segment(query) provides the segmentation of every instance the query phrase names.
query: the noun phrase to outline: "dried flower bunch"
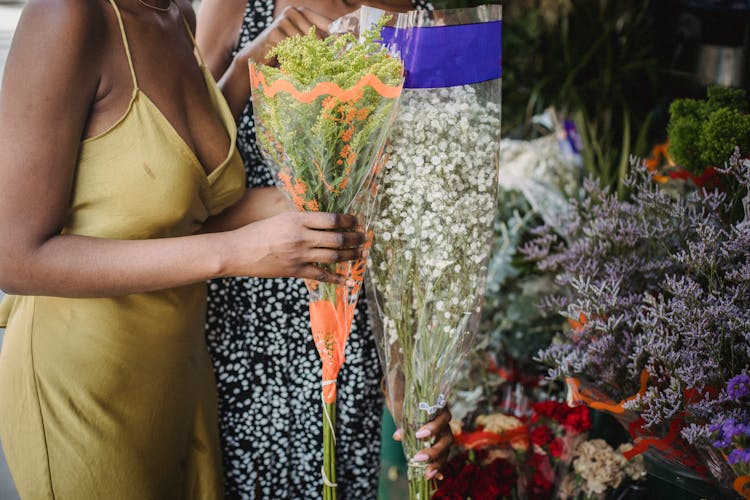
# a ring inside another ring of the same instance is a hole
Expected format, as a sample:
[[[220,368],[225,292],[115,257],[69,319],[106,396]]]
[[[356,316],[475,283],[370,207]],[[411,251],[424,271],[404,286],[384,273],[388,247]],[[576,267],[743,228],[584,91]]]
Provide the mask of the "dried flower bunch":
[[[716,396],[731,378],[746,372],[750,362],[750,221],[730,221],[726,216],[732,201],[720,192],[694,192],[682,198],[674,198],[660,190],[639,165],[627,181],[633,193],[629,201],[621,201],[589,180],[585,185],[586,195],[554,232],[549,226],[538,231],[538,237],[523,248],[523,252],[543,269],[555,273],[557,281],[571,293],[551,298],[545,305],[566,315],[574,327],[539,355],[551,368],[552,377],[576,376],[592,381],[616,402],[633,395],[639,391],[639,376],[645,369],[649,375],[647,391],[627,403],[625,408],[639,412],[649,428],[678,419],[695,424],[682,430],[683,436],[693,441],[702,428],[704,437],[717,412],[725,412],[722,395]],[[746,187],[750,184],[750,162],[734,154],[724,172]]]
[[[581,495],[588,499],[597,499],[604,498],[608,490],[615,490],[627,481],[638,481],[644,479],[646,475],[646,471],[643,457],[637,457],[632,460],[626,459],[623,453],[633,446],[626,443],[615,450],[603,439],[592,439],[581,443],[574,452],[572,463],[572,470],[563,479],[560,487],[559,498],[564,499],[577,498]]]

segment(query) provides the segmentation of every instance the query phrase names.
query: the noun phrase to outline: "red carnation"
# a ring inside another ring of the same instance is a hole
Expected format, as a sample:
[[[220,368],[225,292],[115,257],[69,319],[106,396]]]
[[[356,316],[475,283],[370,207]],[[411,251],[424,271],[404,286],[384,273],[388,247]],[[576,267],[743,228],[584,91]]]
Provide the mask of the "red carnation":
[[[553,440],[549,445],[549,452],[553,458],[558,458],[561,456],[563,452],[565,447],[564,443],[562,439],[558,437]]]
[[[564,427],[570,432],[575,434],[587,431],[591,428],[591,424],[590,413],[587,407],[580,406],[572,409],[570,413],[566,417],[563,423]]]
[[[553,438],[551,431],[545,426],[540,426],[533,429],[531,435],[531,439],[532,443],[541,446],[548,444]]]

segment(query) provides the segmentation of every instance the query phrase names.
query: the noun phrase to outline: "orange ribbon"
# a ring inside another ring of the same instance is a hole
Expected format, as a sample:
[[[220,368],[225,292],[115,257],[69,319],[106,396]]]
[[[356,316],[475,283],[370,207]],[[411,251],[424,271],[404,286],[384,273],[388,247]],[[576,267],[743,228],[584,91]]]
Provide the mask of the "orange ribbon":
[[[626,412],[624,405],[629,402],[646,393],[649,375],[648,371],[644,369],[641,373],[640,378],[640,388],[637,394],[624,399],[617,404],[605,402],[606,398],[603,394],[598,391],[581,389],[579,380],[572,377],[566,379],[569,391],[569,403],[572,405],[577,402],[582,402],[593,409],[606,411],[616,414],[622,414]]]
[[[467,449],[478,449],[523,440],[527,446],[529,441],[528,433],[528,429],[524,424],[504,432],[500,434],[488,431],[482,430],[466,433],[461,433],[455,436],[455,441]]]
[[[331,95],[343,102],[358,100],[364,88],[369,86],[382,97],[394,99],[400,97],[402,86],[390,86],[384,83],[375,75],[371,73],[364,76],[352,87],[348,89],[344,89],[332,82],[321,82],[308,91],[299,91],[290,80],[279,79],[269,85],[262,71],[257,70],[254,63],[250,61],[250,79],[252,88],[262,90],[267,97],[273,97],[280,92],[284,92],[300,102],[309,103],[324,95]]]
[[[750,500],[750,476],[747,475],[736,478],[733,484],[734,489],[746,500]]]

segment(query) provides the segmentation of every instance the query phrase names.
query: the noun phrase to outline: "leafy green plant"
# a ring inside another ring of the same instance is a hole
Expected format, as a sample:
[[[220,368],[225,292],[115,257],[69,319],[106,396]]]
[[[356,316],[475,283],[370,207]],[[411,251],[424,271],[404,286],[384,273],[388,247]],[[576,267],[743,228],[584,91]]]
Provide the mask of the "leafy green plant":
[[[533,7],[527,2],[507,0],[505,9],[506,29],[504,33],[504,116],[505,134],[528,136],[531,117],[549,106],[555,106],[562,114],[575,118],[584,146],[584,162],[589,174],[599,178],[607,185],[623,191],[621,180],[628,169],[628,159],[631,154],[645,154],[647,133],[649,125],[658,68],[649,33],[647,13],[650,0],[579,0],[575,2],[538,0]]]
[[[671,104],[668,132],[670,142],[669,153],[677,164],[699,176],[707,166],[720,167],[732,153],[735,147],[739,147],[741,154],[750,154],[750,114],[746,114],[747,102],[745,90],[716,87],[710,87],[707,93],[707,100],[689,99],[678,99]]]

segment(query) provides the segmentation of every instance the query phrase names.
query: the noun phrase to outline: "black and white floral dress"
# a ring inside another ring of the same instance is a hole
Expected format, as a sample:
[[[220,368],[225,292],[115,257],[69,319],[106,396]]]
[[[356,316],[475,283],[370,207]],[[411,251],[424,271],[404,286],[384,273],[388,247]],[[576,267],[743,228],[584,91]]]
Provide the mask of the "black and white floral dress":
[[[213,360],[217,382],[226,494],[227,499],[297,499],[318,498],[321,493],[322,438],[320,380],[321,365],[309,328],[308,293],[302,280],[288,279],[227,278],[210,282],[207,318],[207,341]],[[365,301],[363,295],[356,313],[343,367],[338,380],[337,449],[337,476],[339,499],[367,499],[376,497],[379,468],[381,397],[380,388],[381,371],[373,338],[367,325]],[[257,148],[251,106],[244,110],[238,125],[238,145],[246,167],[249,187],[270,186],[275,183]],[[250,42],[272,22],[274,10],[273,0],[248,0],[236,50]],[[415,8],[431,8],[424,0],[414,0]]]

